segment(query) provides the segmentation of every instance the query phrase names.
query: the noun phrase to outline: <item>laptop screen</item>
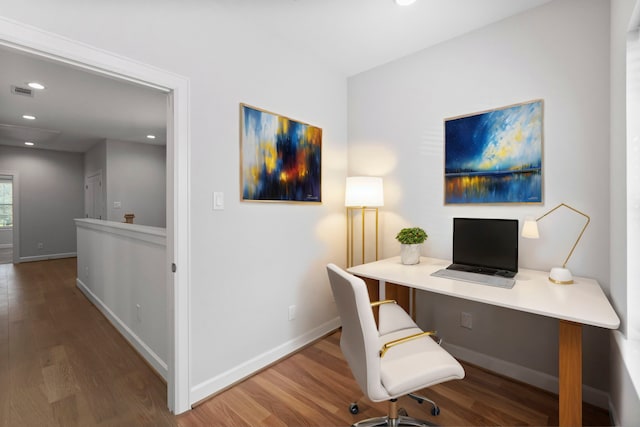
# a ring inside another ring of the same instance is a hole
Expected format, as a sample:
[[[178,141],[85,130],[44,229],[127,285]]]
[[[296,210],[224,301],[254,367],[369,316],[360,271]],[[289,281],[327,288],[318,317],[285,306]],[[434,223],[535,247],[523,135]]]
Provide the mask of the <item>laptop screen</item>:
[[[514,219],[457,218],[453,218],[453,263],[516,272],[518,271],[518,220]]]

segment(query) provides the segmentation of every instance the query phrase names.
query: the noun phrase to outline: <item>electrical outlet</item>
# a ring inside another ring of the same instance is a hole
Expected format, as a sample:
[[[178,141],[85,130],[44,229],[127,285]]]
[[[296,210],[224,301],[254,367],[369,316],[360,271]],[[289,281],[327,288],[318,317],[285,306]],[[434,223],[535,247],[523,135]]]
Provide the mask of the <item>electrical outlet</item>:
[[[288,309],[288,320],[291,321],[295,319],[296,315],[297,308],[296,305],[290,305]]]
[[[460,326],[464,328],[471,329],[472,329],[472,315],[469,313],[465,312],[461,312],[460,317]]]
[[[42,242],[40,242],[37,244],[37,248],[39,249],[43,249],[44,246]]]

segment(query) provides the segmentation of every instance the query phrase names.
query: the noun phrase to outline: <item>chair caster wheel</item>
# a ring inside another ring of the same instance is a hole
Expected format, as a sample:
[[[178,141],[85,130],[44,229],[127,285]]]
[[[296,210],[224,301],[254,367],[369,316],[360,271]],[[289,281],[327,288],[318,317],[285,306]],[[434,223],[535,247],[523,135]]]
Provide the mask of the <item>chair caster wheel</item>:
[[[425,401],[422,399],[416,399],[416,401],[420,404],[421,404]]]
[[[433,409],[432,407],[431,414],[434,416],[438,416],[440,413],[440,408],[438,407],[434,407]]]
[[[351,403],[349,406],[349,412],[354,415],[359,413],[359,408],[357,404],[358,403]]]

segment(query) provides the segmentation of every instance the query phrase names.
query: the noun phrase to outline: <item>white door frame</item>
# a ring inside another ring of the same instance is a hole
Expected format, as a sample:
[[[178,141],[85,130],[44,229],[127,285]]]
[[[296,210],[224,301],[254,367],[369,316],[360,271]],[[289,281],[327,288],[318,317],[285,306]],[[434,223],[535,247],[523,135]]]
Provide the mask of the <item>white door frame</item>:
[[[189,357],[190,345],[189,332],[190,258],[189,173],[190,167],[189,82],[187,78],[102,50],[74,40],[8,19],[0,17],[0,45],[6,46],[105,75],[141,84],[168,92],[173,109],[168,122],[167,143],[167,255],[166,259],[168,338],[169,347],[167,388],[169,409],[177,414],[190,410]],[[172,266],[175,262],[177,271],[172,274]]]

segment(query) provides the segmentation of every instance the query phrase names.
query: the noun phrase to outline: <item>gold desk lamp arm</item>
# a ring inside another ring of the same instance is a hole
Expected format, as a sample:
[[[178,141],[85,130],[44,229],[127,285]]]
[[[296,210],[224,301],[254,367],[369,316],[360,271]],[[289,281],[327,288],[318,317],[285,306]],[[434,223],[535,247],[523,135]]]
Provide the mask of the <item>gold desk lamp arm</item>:
[[[583,227],[577,239],[573,245],[568,255],[562,264],[562,268],[566,268],[566,265],[573,253],[576,247],[590,222],[590,216],[564,203],[561,203],[535,220],[537,222],[548,215],[561,207],[565,207],[585,217],[586,218],[586,222]]]

